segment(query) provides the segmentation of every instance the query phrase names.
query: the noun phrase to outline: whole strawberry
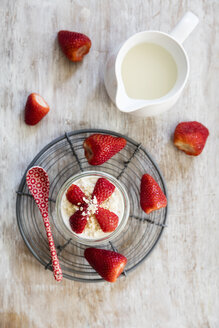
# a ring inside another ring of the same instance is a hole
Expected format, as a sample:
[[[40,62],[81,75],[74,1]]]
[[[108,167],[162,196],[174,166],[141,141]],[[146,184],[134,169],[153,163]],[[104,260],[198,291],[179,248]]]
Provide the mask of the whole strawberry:
[[[183,151],[188,155],[197,156],[202,152],[206,142],[208,135],[209,137],[209,132],[207,128],[205,126],[198,122],[194,121],[189,121],[191,122],[182,122],[178,124],[175,130],[174,137],[174,145],[179,149]]]
[[[28,96],[25,108],[25,123],[29,125],[35,125],[48,113],[50,109],[47,103],[46,102],[39,94],[36,93],[32,93]]]
[[[100,165],[107,161],[118,152],[125,147],[127,141],[123,138],[118,137],[114,137],[110,135],[98,134],[94,134],[85,139],[83,146],[85,151],[85,156],[87,159],[90,165]]]
[[[113,251],[101,249],[93,248],[87,248],[84,253],[85,258],[98,274],[105,280],[111,282],[115,282],[118,277],[123,271],[127,262],[127,258],[121,254],[118,253]]]
[[[61,48],[63,52],[70,61],[77,62],[82,60],[84,56],[85,55],[89,52],[91,45],[91,40],[85,35],[81,33],[63,30],[58,32],[58,40]]]
[[[161,208],[166,207],[167,203],[167,201],[166,197],[160,187],[154,179],[153,177],[148,174],[144,174],[142,177],[141,181],[140,194],[140,203],[142,210],[148,214],[155,210],[157,210]]]
[[[96,197],[97,203],[100,204],[110,197],[114,191],[115,190],[115,186],[109,181],[105,178],[99,178],[96,183],[92,194],[92,200],[95,196]]]

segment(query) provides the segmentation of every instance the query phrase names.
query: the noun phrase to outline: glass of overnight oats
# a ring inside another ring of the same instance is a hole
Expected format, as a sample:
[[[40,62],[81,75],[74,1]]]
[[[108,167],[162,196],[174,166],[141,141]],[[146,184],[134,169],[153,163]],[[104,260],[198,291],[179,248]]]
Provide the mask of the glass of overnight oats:
[[[90,245],[94,246],[108,242],[120,234],[125,226],[129,217],[130,207],[128,195],[123,185],[114,177],[104,172],[98,171],[86,171],[73,176],[64,183],[59,192],[56,203],[57,218],[57,222],[67,238],[71,238],[85,245]]]

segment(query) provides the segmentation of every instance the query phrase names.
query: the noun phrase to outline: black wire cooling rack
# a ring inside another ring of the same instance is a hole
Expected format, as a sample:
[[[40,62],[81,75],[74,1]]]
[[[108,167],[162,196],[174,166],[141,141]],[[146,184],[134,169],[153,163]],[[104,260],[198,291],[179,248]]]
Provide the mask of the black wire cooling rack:
[[[93,170],[106,172],[120,180],[126,188],[130,202],[130,216],[124,230],[114,239],[109,244],[97,247],[108,249],[115,250],[127,257],[128,260],[124,274],[126,275],[144,261],[154,248],[158,241],[166,225],[167,213],[168,207],[152,212],[149,216],[141,210],[139,196],[140,183],[142,175],[147,173],[153,176],[158,183],[165,194],[167,194],[164,181],[158,167],[143,147],[131,139],[115,132],[105,130],[89,129],[66,133],[62,136],[54,140],[41,150],[29,165],[21,181],[17,194],[16,210],[18,225],[22,236],[28,248],[40,263],[47,269],[52,270],[48,245],[42,218],[40,213],[33,199],[28,190],[25,179],[27,170],[33,166],[42,166],[48,173],[50,181],[50,194],[49,203],[50,221],[53,234],[54,240],[58,253],[60,264],[65,278],[82,282],[98,282],[103,280],[90,266],[83,256],[85,246],[70,239],[66,238],[56,225],[54,218],[56,214],[55,208],[56,198],[61,187],[65,181],[75,174],[81,171]],[[128,141],[126,147],[104,164],[100,166],[90,166],[84,156],[83,145],[84,139],[94,133],[102,133],[124,138]]]

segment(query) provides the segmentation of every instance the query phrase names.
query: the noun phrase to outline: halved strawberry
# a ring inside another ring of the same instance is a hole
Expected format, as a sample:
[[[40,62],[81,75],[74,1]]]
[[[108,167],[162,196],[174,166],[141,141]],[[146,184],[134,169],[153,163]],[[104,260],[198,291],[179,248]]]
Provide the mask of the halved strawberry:
[[[99,207],[95,214],[97,220],[103,232],[108,233],[106,232],[111,232],[115,230],[117,228],[119,220],[118,216],[114,213],[110,211],[107,209]]]
[[[69,218],[69,222],[71,227],[74,232],[78,234],[82,233],[87,223],[87,215],[83,215],[85,212],[78,210]]]
[[[84,199],[86,198],[86,197],[83,191],[77,185],[73,184],[68,188],[66,195],[66,197],[70,203],[71,202],[73,205],[77,205],[79,206],[85,203]]]
[[[28,96],[25,108],[25,123],[29,125],[34,125],[36,124],[48,113],[50,109],[47,103],[46,102],[39,94],[35,93],[32,93]]]
[[[126,143],[126,139],[118,137],[114,137],[110,135],[98,134],[94,134],[85,139],[83,146],[85,151],[85,155],[90,165],[100,165],[107,161],[118,152],[125,147]]]
[[[209,137],[209,132],[207,128],[203,125],[201,123],[194,121],[190,121],[192,122],[182,122],[178,124],[175,130],[174,137],[174,145],[179,149],[185,152],[186,154],[194,156],[198,156],[202,151],[205,145],[208,135]]]
[[[96,197],[97,203],[100,204],[111,196],[115,189],[115,186],[109,181],[105,178],[99,178],[96,183],[92,194],[92,200],[95,196]]]
[[[123,271],[127,262],[127,258],[121,254],[118,253],[113,251],[101,249],[93,248],[87,248],[84,253],[85,258],[98,274],[105,280],[111,282],[115,282],[118,277]]]
[[[85,35],[81,33],[74,32],[63,30],[58,32],[58,40],[62,50],[68,59],[74,62],[77,62],[82,60],[84,56],[85,55],[89,52],[91,45],[91,40]]]
[[[167,201],[166,197],[160,187],[154,179],[153,177],[148,174],[144,174],[142,177],[141,181],[140,194],[140,203],[142,210],[146,212],[148,214],[155,210],[157,210],[161,208],[166,207],[167,203]]]

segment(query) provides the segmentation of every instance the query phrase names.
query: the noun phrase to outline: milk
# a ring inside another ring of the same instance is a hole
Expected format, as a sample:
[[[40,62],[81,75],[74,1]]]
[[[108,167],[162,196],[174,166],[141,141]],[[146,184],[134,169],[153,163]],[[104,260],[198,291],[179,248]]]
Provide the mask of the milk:
[[[145,43],[147,42],[136,45],[128,51],[123,60],[121,68],[121,72],[124,86],[127,94],[130,98],[141,99],[155,99],[165,96],[173,87],[177,78],[177,66],[171,54],[167,50],[160,46],[152,43]]]

